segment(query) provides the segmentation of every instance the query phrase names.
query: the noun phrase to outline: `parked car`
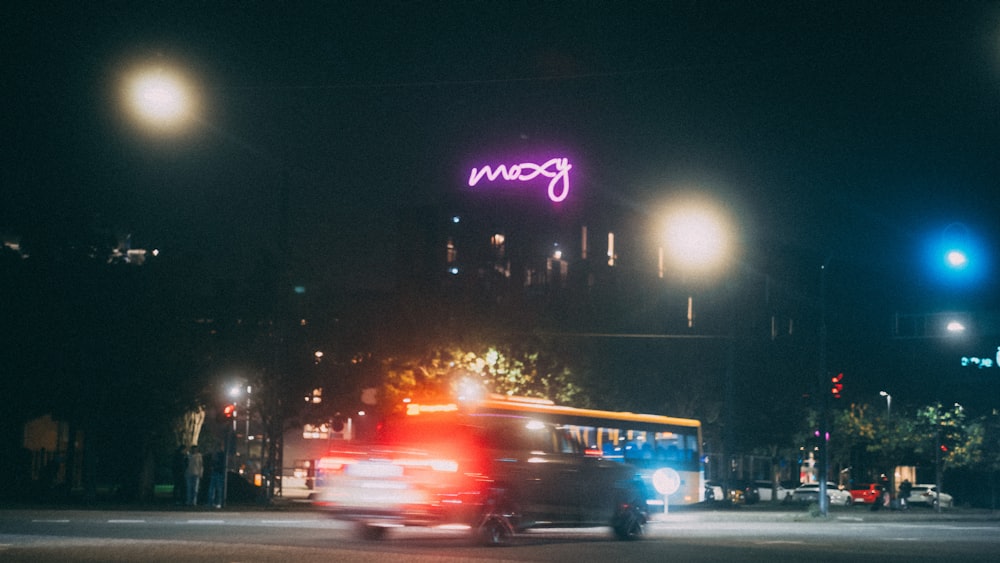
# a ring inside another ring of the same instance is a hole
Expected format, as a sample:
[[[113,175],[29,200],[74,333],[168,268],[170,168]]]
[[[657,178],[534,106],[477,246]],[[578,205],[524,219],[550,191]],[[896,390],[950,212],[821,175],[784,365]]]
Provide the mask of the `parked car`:
[[[723,482],[715,481],[705,481],[705,500],[718,502],[727,501],[736,504],[754,504],[760,500],[759,492],[754,484],[736,480],[729,483],[730,487],[728,499],[724,492]]]
[[[762,502],[770,502],[775,498],[780,502],[789,500],[793,491],[784,487],[779,483],[776,489],[771,481],[763,480],[759,480],[754,482],[759,494],[759,500]]]
[[[792,501],[804,503],[818,502],[819,496],[819,483],[808,483],[800,486],[793,491]],[[840,489],[835,483],[827,482],[827,496],[831,505],[846,506],[851,506],[854,502],[851,493],[845,490]]]
[[[940,502],[941,508],[952,508],[954,500],[952,496],[941,491],[939,498],[936,486],[932,484],[918,484],[912,486],[910,494],[906,501],[911,505],[934,507]]]
[[[872,483],[870,484],[856,484],[851,488],[850,493],[855,503],[872,504],[881,500],[885,489],[882,484]]]
[[[705,481],[705,501],[709,502],[722,501],[726,498],[725,497],[722,486],[718,482],[712,481]]]

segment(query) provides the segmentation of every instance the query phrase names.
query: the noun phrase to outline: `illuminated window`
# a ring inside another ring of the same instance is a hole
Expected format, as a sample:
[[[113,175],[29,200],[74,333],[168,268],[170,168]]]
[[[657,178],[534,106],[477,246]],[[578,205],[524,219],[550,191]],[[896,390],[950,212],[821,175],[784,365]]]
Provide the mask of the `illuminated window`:
[[[498,233],[491,236],[491,244],[495,258],[499,259],[504,258],[506,250],[505,243],[505,235]]]

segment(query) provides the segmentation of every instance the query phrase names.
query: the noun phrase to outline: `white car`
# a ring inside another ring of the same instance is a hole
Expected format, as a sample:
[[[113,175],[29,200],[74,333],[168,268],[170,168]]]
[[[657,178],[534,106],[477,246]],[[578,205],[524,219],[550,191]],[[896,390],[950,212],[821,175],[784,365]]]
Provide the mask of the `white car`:
[[[773,484],[771,481],[762,480],[754,481],[754,485],[758,488],[760,502],[772,502],[772,493],[779,503],[791,499],[793,491],[785,488],[782,485],[778,484],[777,488],[772,490]]]
[[[705,500],[709,502],[720,502],[726,499],[724,493],[722,486],[719,483],[712,481],[705,481]]]
[[[795,488],[792,494],[792,500],[796,502],[818,502],[819,494],[819,483],[807,483]],[[850,492],[839,488],[835,483],[827,482],[827,496],[831,505],[842,506],[851,506],[853,503],[853,498]]]
[[[951,508],[953,505],[953,497],[947,493],[941,492],[939,498],[936,485],[930,484],[918,484],[912,486],[909,497],[905,500],[912,505],[917,505],[935,507],[940,503],[941,508]]]

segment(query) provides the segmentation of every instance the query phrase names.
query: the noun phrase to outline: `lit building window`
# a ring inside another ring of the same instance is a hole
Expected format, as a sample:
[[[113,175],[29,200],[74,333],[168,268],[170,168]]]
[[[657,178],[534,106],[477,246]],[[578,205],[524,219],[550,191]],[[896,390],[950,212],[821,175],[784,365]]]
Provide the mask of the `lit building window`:
[[[556,248],[551,257],[547,259],[546,270],[546,276],[549,283],[553,285],[564,286],[568,275],[568,262],[563,259],[563,254],[556,243]]]
[[[494,254],[494,258],[500,259],[505,257],[505,235],[497,233],[499,234],[494,234],[491,238],[491,244]]]

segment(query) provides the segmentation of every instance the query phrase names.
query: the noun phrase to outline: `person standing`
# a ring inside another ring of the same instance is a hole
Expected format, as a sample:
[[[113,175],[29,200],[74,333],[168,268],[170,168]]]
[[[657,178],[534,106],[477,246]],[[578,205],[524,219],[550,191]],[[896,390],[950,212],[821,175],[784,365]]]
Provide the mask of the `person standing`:
[[[903,483],[899,486],[899,492],[900,508],[904,509],[908,508],[908,502],[912,489],[912,485],[908,479],[904,479]]]
[[[226,454],[225,450],[221,448],[213,454],[210,463],[210,478],[208,496],[208,503],[212,505],[216,508],[221,508],[224,501],[224,496],[226,465]]]
[[[187,500],[186,504],[194,507],[197,503],[200,481],[203,474],[203,458],[196,445],[191,445],[187,465],[185,472],[187,491]]]
[[[173,492],[172,497],[175,504],[180,505],[186,501],[186,483],[187,449],[184,445],[179,445],[174,453],[171,463],[171,467],[173,479]]]

